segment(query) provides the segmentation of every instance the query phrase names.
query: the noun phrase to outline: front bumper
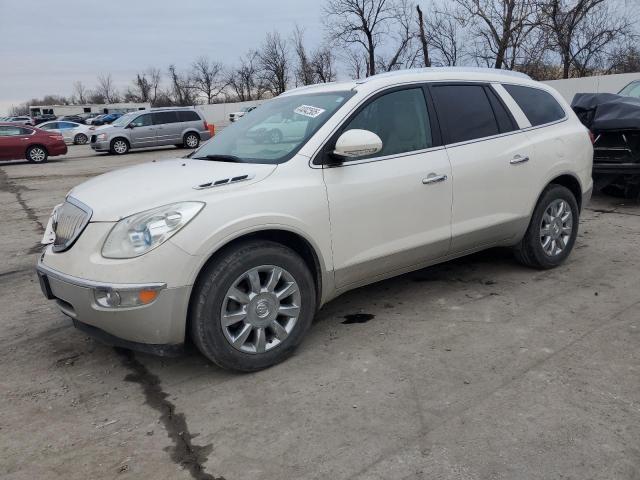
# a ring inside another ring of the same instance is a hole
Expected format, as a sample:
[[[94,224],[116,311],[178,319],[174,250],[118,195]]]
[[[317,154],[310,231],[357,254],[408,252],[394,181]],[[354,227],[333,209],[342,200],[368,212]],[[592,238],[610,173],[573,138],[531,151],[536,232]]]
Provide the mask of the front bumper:
[[[98,141],[90,143],[91,148],[96,151],[109,151],[110,147],[108,141]]]
[[[62,313],[73,319],[75,326],[109,344],[157,354],[166,355],[178,352],[184,343],[185,327],[191,286],[168,288],[163,284],[123,284],[96,282],[71,276],[46,266],[40,258],[37,267],[37,272],[42,290],[47,298],[55,300]],[[111,289],[116,290],[139,289],[152,286],[161,289],[156,299],[148,305],[118,308],[106,308],[96,304],[95,289]]]

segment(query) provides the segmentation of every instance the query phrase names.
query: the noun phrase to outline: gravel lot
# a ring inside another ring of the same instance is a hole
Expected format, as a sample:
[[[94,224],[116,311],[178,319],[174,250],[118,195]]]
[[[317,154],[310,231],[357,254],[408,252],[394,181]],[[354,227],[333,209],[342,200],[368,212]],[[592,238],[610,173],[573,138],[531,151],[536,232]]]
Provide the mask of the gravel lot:
[[[90,177],[118,167],[187,153],[173,148],[118,157],[93,154],[88,147],[70,146],[70,153],[41,166],[18,162],[0,164],[0,207],[3,250],[0,271],[0,477],[10,479],[143,479],[494,479],[640,479],[640,208],[609,197],[596,197],[584,213],[576,248],[566,265],[553,271],[532,271],[515,264],[508,251],[494,250],[386,281],[343,295],[322,309],[308,337],[295,356],[283,364],[258,374],[240,375],[219,370],[194,351],[175,360],[113,350],[86,337],[41,294],[34,269],[40,238],[51,210],[72,186]]]

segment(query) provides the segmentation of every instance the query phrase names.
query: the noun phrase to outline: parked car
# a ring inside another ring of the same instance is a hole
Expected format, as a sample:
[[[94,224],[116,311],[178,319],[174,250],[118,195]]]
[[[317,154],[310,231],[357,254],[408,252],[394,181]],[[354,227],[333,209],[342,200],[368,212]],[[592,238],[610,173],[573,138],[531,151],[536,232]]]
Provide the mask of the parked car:
[[[61,134],[57,133],[49,132],[34,127],[23,125],[18,125],[11,123],[0,123],[0,160],[11,160],[25,158],[30,162],[35,163],[41,163],[46,162],[49,156],[55,156],[67,154],[67,147]]]
[[[7,122],[10,123],[21,125],[33,125],[31,117],[27,116],[11,116],[13,117],[8,117]]]
[[[91,136],[91,148],[97,151],[109,152],[120,155],[125,154],[131,149],[168,145],[182,146],[188,148],[197,148],[201,141],[206,141],[211,137],[207,123],[198,111],[192,108],[185,107],[184,108],[154,109],[147,111],[138,111],[129,113],[121,117],[110,126],[102,128]]]
[[[254,110],[258,106],[251,106],[249,107],[245,107],[241,109],[241,110],[237,112],[233,112],[229,114],[229,119],[232,123],[236,121],[240,118],[244,116],[248,113]]]
[[[287,116],[280,114],[274,115],[259,125],[251,129],[247,133],[247,137],[262,143],[272,143],[277,144],[286,141],[295,141],[303,138],[305,133],[308,122],[306,116],[299,114],[293,113]]]
[[[83,115],[85,124],[90,125],[97,119],[103,116],[104,116],[104,114],[100,114],[95,112],[93,113],[88,113]]]
[[[80,124],[85,124],[85,117],[79,114],[76,114],[72,115],[67,115],[59,118],[59,120],[68,121],[74,122]]]
[[[70,143],[78,145],[83,145],[89,142],[90,135],[95,131],[93,127],[69,121],[54,121],[50,122],[46,122],[37,126],[41,129],[62,134],[66,143]]]
[[[357,81],[320,85],[293,90],[265,103],[244,120],[226,128],[188,158],[157,161],[111,172],[75,187],[54,212],[48,234],[56,237],[40,258],[37,268],[45,296],[56,301],[77,327],[110,343],[162,354],[176,352],[189,336],[204,355],[222,367],[246,371],[263,369],[287,358],[302,340],[318,308],[340,294],[357,287],[491,247],[511,247],[522,264],[541,269],[557,267],[566,260],[576,241],[580,212],[590,198],[593,148],[588,132],[556,91],[521,74],[481,69],[423,69],[384,74]],[[281,143],[256,143],[249,133],[278,117],[293,115],[303,116],[307,124],[303,135]]]
[[[640,98],[640,80],[636,80],[631,82],[618,92],[618,95],[632,97],[636,98]]]
[[[593,176],[596,189],[623,195],[628,198],[640,201],[640,98],[630,95],[580,93],[576,94],[572,102],[572,108],[586,127],[591,131],[594,138]],[[633,94],[635,89],[625,87],[622,92]]]
[[[57,119],[57,116],[53,114],[41,114],[43,115],[38,115],[33,117],[32,120],[32,125],[36,126],[45,122],[51,121]]]
[[[110,113],[99,117],[97,117],[93,120],[92,125],[96,126],[100,126],[110,124],[112,123],[123,115],[122,113]]]

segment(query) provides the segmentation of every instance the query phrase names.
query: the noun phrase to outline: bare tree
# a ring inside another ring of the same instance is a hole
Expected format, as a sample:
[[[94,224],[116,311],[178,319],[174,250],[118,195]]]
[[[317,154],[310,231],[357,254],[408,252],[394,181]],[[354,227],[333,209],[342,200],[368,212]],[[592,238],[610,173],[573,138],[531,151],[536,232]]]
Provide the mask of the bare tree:
[[[79,104],[85,104],[87,95],[88,94],[88,90],[84,84],[80,81],[76,81],[73,85],[73,96]]]
[[[355,79],[360,79],[367,76],[369,72],[368,56],[360,51],[349,48],[343,53],[343,60],[347,67],[347,71],[350,78]]]
[[[392,39],[396,43],[391,49],[391,53],[389,57],[382,55],[378,55],[376,59],[378,70],[389,71],[401,68],[411,68],[416,66],[416,60],[419,52],[413,48],[413,44],[416,37],[414,12],[413,5],[407,0],[397,0],[392,9],[392,17],[389,23],[391,30],[389,33],[386,43],[390,45]]]
[[[204,97],[207,104],[212,104],[217,97],[223,92],[227,85],[227,83],[223,77],[223,67],[221,63],[209,60],[205,57],[201,57],[196,60],[192,66],[192,79],[194,88]]]
[[[608,61],[607,73],[634,73],[640,71],[640,48],[632,42],[629,42],[624,45],[616,47],[609,56]]]
[[[169,76],[171,83],[171,91],[174,103],[179,106],[188,106],[196,104],[196,93],[190,78],[186,75],[178,73],[176,69],[175,65],[170,65],[168,69]]]
[[[590,66],[602,54],[607,47],[623,36],[628,34],[630,29],[630,19],[621,12],[617,14],[611,10],[605,0],[543,0],[542,7],[544,26],[549,29],[553,38],[553,43],[560,57],[562,68],[562,78],[569,78],[573,66],[577,75],[585,75]]]
[[[455,66],[465,59],[467,53],[464,43],[464,39],[462,30],[465,25],[452,11],[450,8],[445,6],[442,10],[436,10],[428,17],[427,24],[427,28],[429,32],[428,43],[432,53],[430,60],[433,65],[442,66]]]
[[[335,56],[332,51],[328,46],[322,46],[315,51],[311,62],[316,81],[323,83],[327,83],[335,81],[337,76],[335,63],[336,63]]]
[[[508,51],[517,52],[517,47],[538,24],[536,13],[537,0],[454,0],[459,9],[460,21],[470,20],[470,28],[469,32],[476,42],[477,46],[475,55],[478,62],[498,69],[507,68],[516,61],[510,61],[507,57]]]
[[[259,57],[258,52],[254,51],[250,51],[244,57],[240,59],[240,63],[238,67],[230,71],[227,75],[227,81],[238,101],[248,101],[261,98],[264,90],[259,77],[259,67],[258,69]]]
[[[119,100],[119,95],[117,90],[113,82],[111,74],[104,74],[97,76],[98,84],[96,88],[96,93],[104,98],[106,103],[117,103]]]
[[[297,25],[294,30],[292,42],[294,47],[297,63],[295,69],[295,77],[296,85],[310,85],[316,83],[316,74],[313,62],[314,59],[309,58],[304,42],[304,31]]]
[[[286,91],[289,78],[289,72],[290,68],[289,63],[287,45],[278,32],[274,32],[267,34],[264,44],[259,52],[260,72],[262,80],[266,89],[274,96],[280,95]]]
[[[416,9],[418,17],[419,34],[420,43],[422,51],[424,66],[427,67],[431,67],[431,61],[429,55],[429,48],[425,31],[425,23],[422,10],[419,5],[416,5]]]
[[[368,76],[376,74],[376,49],[383,35],[387,33],[389,24],[396,14],[395,6],[392,0],[328,0],[324,10],[325,16],[325,27],[328,37],[339,42],[351,52],[353,48],[365,50],[367,70],[365,74]],[[361,53],[353,52],[358,57],[348,54],[351,60],[358,58],[357,63],[361,64]],[[353,68],[357,65],[351,64],[352,76],[355,72]],[[361,68],[358,64],[356,71]]]

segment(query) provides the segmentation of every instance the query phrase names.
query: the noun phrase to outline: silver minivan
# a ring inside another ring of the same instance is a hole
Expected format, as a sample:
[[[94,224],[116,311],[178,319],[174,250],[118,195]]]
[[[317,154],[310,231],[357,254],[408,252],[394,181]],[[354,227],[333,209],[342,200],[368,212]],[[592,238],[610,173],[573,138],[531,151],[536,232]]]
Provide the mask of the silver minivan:
[[[207,123],[199,112],[193,108],[185,107],[178,108],[167,108],[146,110],[127,113],[115,121],[110,125],[97,129],[90,139],[91,148],[96,151],[122,155],[133,149],[167,145],[189,148],[197,148],[201,142],[209,140],[211,136]]]

